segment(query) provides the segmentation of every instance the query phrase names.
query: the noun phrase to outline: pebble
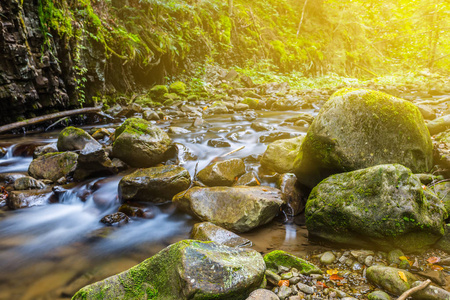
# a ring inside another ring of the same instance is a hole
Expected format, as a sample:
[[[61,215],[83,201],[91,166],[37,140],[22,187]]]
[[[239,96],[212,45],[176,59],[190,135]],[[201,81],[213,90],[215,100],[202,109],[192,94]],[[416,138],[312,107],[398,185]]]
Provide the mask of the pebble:
[[[371,300],[391,300],[391,297],[386,292],[378,290],[379,291],[375,291],[369,294],[368,295],[368,299]]]
[[[305,293],[306,294],[313,294],[315,292],[313,287],[310,286],[302,283],[297,283],[296,287],[301,291]]]
[[[283,300],[289,297],[293,292],[293,291],[290,287],[282,286],[279,289],[277,294],[280,299]]]
[[[331,251],[326,251],[328,252],[323,253],[321,257],[320,256],[320,261],[323,265],[327,265],[331,264],[335,261],[336,257],[335,256]]]
[[[366,257],[364,261],[364,264],[368,267],[372,266],[373,264],[373,258],[374,260],[373,256],[370,255]]]

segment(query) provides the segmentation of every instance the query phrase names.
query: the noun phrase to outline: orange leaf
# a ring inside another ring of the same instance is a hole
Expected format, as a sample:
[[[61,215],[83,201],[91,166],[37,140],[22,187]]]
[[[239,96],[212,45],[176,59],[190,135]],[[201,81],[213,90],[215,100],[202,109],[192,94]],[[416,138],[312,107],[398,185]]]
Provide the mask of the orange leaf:
[[[433,257],[428,258],[427,261],[428,263],[433,264],[434,264],[440,261],[440,258],[438,257],[433,256]]]
[[[289,280],[281,280],[278,282],[278,286],[281,286],[279,287],[284,286],[289,287],[290,283],[289,284]]]
[[[337,275],[338,274],[334,274],[330,276],[330,280],[340,280],[344,279],[344,278]]]
[[[406,275],[405,276],[404,272],[400,271],[398,271],[398,274],[401,279],[405,282],[406,282],[408,281]]]
[[[260,183],[258,179],[256,178],[255,178],[257,185],[260,185]]]
[[[431,268],[432,270],[437,271],[442,271],[444,268],[442,266],[436,265],[432,265]]]
[[[325,285],[326,284],[320,281],[317,281],[316,285],[322,286],[323,288],[327,288],[327,286]]]

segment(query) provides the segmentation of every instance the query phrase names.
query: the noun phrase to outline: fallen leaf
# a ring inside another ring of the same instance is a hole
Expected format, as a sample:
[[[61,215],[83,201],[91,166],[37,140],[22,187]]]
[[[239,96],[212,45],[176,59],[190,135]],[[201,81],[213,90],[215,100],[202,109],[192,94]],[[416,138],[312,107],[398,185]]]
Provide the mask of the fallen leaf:
[[[408,260],[408,257],[404,256],[400,256],[399,259],[402,260]]]
[[[405,282],[406,282],[408,281],[406,275],[405,276],[404,272],[400,271],[398,271],[398,274],[401,279]]]
[[[205,110],[209,107],[206,106],[204,108],[203,106],[203,110]]]
[[[340,280],[344,279],[344,278],[337,275],[338,274],[334,274],[330,276],[330,280]]]
[[[255,178],[257,185],[260,185],[260,183],[258,179],[256,178]]]
[[[289,284],[289,280],[281,280],[278,282],[278,286],[281,286],[279,287],[284,286],[289,287],[290,283]]]
[[[440,258],[438,257],[433,256],[433,257],[428,258],[427,261],[428,263],[433,264],[434,264],[440,261]]]
[[[329,288],[325,285],[326,284],[320,281],[317,281],[316,284],[316,286],[322,286],[324,288]]]
[[[432,265],[431,268],[432,270],[437,271],[442,271],[444,268],[442,266],[436,265]]]
[[[325,272],[329,275],[333,275],[338,273],[338,270],[336,269],[330,269]]]

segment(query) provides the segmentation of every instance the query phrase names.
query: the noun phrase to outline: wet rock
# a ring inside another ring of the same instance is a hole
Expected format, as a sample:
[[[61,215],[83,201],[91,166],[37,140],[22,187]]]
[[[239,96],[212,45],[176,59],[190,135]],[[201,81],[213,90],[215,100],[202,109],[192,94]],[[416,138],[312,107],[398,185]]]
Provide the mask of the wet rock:
[[[47,179],[51,180],[55,182],[62,177],[72,174],[75,170],[77,166],[78,154],[71,152],[58,152],[56,153],[51,153],[45,154],[33,160],[30,164],[28,171],[31,176],[38,179]]]
[[[254,291],[253,291],[246,300],[279,300],[279,298],[276,294],[269,290],[265,289],[258,289]]]
[[[282,250],[278,250],[265,254],[264,259],[267,268],[273,270],[277,270],[281,267],[286,267],[284,268],[290,269],[295,268],[301,274],[307,275],[314,274],[322,274],[323,272],[317,267],[313,264],[307,261]]]
[[[325,265],[329,265],[333,263],[334,262],[336,258],[334,254],[330,251],[327,251],[321,255],[320,260],[321,264]]]
[[[391,300],[391,297],[385,292],[381,291],[377,290],[379,291],[370,292],[372,293],[368,294],[368,299],[371,300]]]
[[[154,111],[150,109],[144,109],[143,114],[143,118],[148,121],[156,121],[160,120],[160,117],[157,112]]]
[[[23,176],[25,177],[21,177],[14,181],[14,189],[17,190],[21,190],[38,189],[42,189],[46,187],[46,185],[42,182],[33,178],[28,176]]]
[[[431,174],[414,174],[418,177],[422,184],[427,185],[431,184],[433,181],[436,182],[444,179],[443,176],[439,175],[440,176],[435,176]]]
[[[365,248],[378,247],[389,249],[395,247],[408,252],[414,252],[423,251],[437,241],[444,233],[443,221],[447,214],[441,202],[434,194],[424,191],[418,178],[413,175],[410,170],[400,165],[381,165],[361,170],[333,175],[324,180],[312,190],[306,205],[306,223],[310,237],[323,239],[333,243],[360,246]]]
[[[164,157],[164,154],[169,147],[171,140],[167,134],[154,125],[144,120],[132,118],[133,119],[127,119],[115,132],[115,140],[113,144],[113,156],[120,159],[133,167],[149,167],[161,162]]]
[[[418,108],[424,119],[431,120],[435,119],[436,118],[436,114],[435,110],[431,107],[426,105],[416,104],[415,104],[417,108]]]
[[[9,208],[14,210],[24,208],[35,206],[39,206],[47,204],[52,194],[49,190],[32,190],[28,191],[13,191],[9,192],[9,195],[7,199],[6,203]]]
[[[450,299],[450,292],[438,287],[432,285],[428,285],[425,289],[418,291],[413,294],[412,295],[412,299],[415,300],[446,300]],[[411,287],[415,287],[421,284],[423,282],[419,281],[415,281],[411,286]]]
[[[209,186],[231,186],[235,182],[236,178],[244,174],[245,172],[245,165],[242,159],[235,158],[222,161],[220,161],[209,165],[203,169],[199,173],[198,171],[197,177],[200,181]]]
[[[314,118],[311,114],[305,113],[299,113],[294,117],[286,119],[285,122],[290,122],[295,123],[301,120],[305,121],[309,124],[311,124],[313,122]]]
[[[7,184],[12,184],[18,179],[22,177],[24,177],[27,175],[20,173],[0,173],[0,182],[3,182]]]
[[[209,222],[202,222],[194,225],[190,237],[191,239],[203,241],[212,241],[217,243],[223,245],[231,247],[251,247],[253,242],[240,236],[232,232],[213,224]]]
[[[163,85],[155,85],[155,86],[151,88],[149,92],[149,96],[155,101],[162,102],[164,99],[164,95],[168,93],[169,92],[167,87]]]
[[[130,217],[138,217],[146,219],[153,219],[155,216],[154,212],[148,207],[142,206],[144,207],[138,207],[131,205],[127,204],[123,204],[119,207],[118,211],[123,213]]]
[[[290,139],[284,139],[276,141],[268,145],[266,150],[263,155],[261,159],[261,165],[266,169],[275,171],[281,174],[286,173],[293,172],[294,168],[294,161],[297,156],[305,136],[300,136]]]
[[[191,125],[191,127],[196,128],[207,127],[207,123],[200,117],[197,117]]]
[[[122,178],[119,183],[119,195],[122,202],[131,201],[140,201],[157,203],[161,203],[170,201],[174,195],[189,188],[191,181],[189,172],[185,168],[174,166],[162,166],[143,169],[140,169]]]
[[[388,263],[389,265],[396,264],[396,265],[400,264],[401,260],[400,259],[401,256],[404,256],[404,254],[400,249],[396,249],[391,251],[388,253]]]
[[[49,144],[37,147],[34,152],[33,154],[33,158],[36,158],[44,154],[58,152],[57,144],[55,143],[51,143]]]
[[[265,273],[267,279],[272,285],[277,286],[279,281],[281,280],[281,277],[275,272],[271,270],[267,269],[266,268]]]
[[[82,129],[74,127],[68,127],[63,130],[59,134],[57,143],[57,147],[59,151],[74,151],[79,150],[83,152],[89,152],[97,150],[102,148],[101,144],[96,141],[95,139]]]
[[[427,123],[426,125],[431,135],[434,135],[445,131],[449,129],[450,129],[450,114],[448,114],[441,117],[435,119]]]
[[[234,110],[237,111],[244,111],[249,109],[251,107],[247,104],[243,103],[238,103],[234,106]],[[235,117],[234,115],[232,118],[233,121],[233,117]]]
[[[112,133],[112,132],[105,128],[99,128],[92,133],[92,137],[96,140],[102,140],[109,137]]]
[[[272,127],[271,125],[259,122],[253,122],[250,127],[256,131],[269,131],[273,129],[273,125]]]
[[[121,160],[117,158],[113,158],[111,161],[112,166],[118,170],[119,172],[125,170],[129,168],[129,167],[126,163]]]
[[[111,226],[121,226],[129,222],[129,217],[125,214],[121,212],[115,212],[117,213],[110,214],[103,217],[100,221],[101,222],[106,225]]]
[[[0,146],[0,158],[3,158],[7,153],[7,149],[4,148]]]
[[[446,284],[446,275],[444,275],[443,271],[433,270],[429,270],[425,271],[417,272],[416,274],[424,278],[429,279],[436,284],[443,286]],[[438,263],[441,264],[441,262]]]
[[[182,192],[175,196],[173,200],[180,208],[194,215],[203,221],[208,221],[232,231],[239,232],[245,232],[271,221],[277,214],[282,203],[280,191],[278,189],[267,187],[255,187],[237,186],[235,187],[216,187],[208,188],[196,187],[189,189],[186,193]]]
[[[212,140],[208,140],[207,145],[212,147],[217,148],[231,147],[231,144],[228,142],[222,139],[210,139]]]
[[[284,286],[279,287],[279,289],[277,293],[277,296],[280,298],[278,299],[284,300],[288,298],[289,296],[293,294],[293,290],[289,287],[282,285]]]
[[[366,274],[368,281],[373,284],[380,287],[384,290],[392,294],[396,295],[400,295],[404,292],[412,287],[413,282],[417,281],[417,277],[411,273],[407,271],[400,269],[396,268],[377,265],[367,268]],[[399,275],[401,271],[407,280],[405,282]]]
[[[409,168],[415,173],[427,172],[433,166],[432,147],[430,135],[419,111],[414,105],[407,101],[379,92],[361,89],[344,89],[335,93],[324,105],[310,127],[297,158],[295,172],[299,181],[312,188],[323,179],[334,173],[361,169],[380,164],[399,163]]]
[[[436,247],[438,249],[442,250],[450,254],[450,224],[446,224],[445,227],[445,232],[443,237],[439,239],[435,245],[433,246]]]
[[[256,186],[260,185],[260,181],[258,180],[257,175],[253,172],[248,172],[243,175],[239,177],[239,179],[232,185],[235,186],[240,186],[238,185],[247,186]]]
[[[303,194],[298,185],[297,180],[294,174],[290,173],[285,173],[280,176],[277,182],[277,186],[281,191],[283,200],[287,207],[284,211],[288,216],[295,216],[304,211],[305,206],[305,202],[303,198]]]
[[[184,128],[171,126],[170,128],[169,126],[168,132],[172,134],[181,134],[190,133],[191,131]]]
[[[254,250],[237,248],[232,248],[214,243],[207,243],[189,240],[185,240],[169,246],[150,258],[136,266],[124,272],[83,288],[74,295],[73,299],[96,299],[100,297],[104,299],[114,299],[130,297],[140,299],[147,299],[156,296],[162,299],[189,299],[196,298],[209,299],[213,297],[217,299],[244,299],[262,283],[265,267],[264,262],[260,254]],[[185,283],[180,286],[179,282]]]
[[[118,168],[116,167],[103,149],[99,149],[91,151],[83,151],[79,154],[76,169],[73,176],[75,180],[80,181],[90,177],[97,176],[111,175],[118,172]]]
[[[288,132],[272,132],[272,133],[261,135],[258,140],[261,143],[270,143],[274,142],[278,140],[285,139],[289,139],[294,137],[295,135]]]
[[[204,113],[208,115],[221,114],[225,114],[229,113],[229,112],[228,108],[224,105],[216,105],[218,106],[214,106],[208,107],[205,111],[204,109]]]

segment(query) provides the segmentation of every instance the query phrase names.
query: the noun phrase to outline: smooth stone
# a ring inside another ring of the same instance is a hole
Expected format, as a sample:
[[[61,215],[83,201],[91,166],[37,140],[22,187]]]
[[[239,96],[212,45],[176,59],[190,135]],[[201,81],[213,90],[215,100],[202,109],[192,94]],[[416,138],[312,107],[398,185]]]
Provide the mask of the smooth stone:
[[[223,228],[213,224],[209,222],[202,222],[194,225],[190,237],[191,239],[203,241],[212,241],[224,245],[231,247],[251,247],[253,242]]]
[[[106,225],[111,226],[121,226],[129,222],[129,217],[125,214],[121,212],[115,212],[117,213],[110,214],[103,217],[100,221],[101,222]]]
[[[333,263],[334,262],[336,258],[335,255],[330,251],[326,251],[328,252],[323,253],[320,258],[320,262],[324,265],[328,265]]]
[[[392,294],[396,295],[400,295],[412,287],[413,282],[417,281],[417,277],[411,273],[407,271],[400,269],[391,267],[376,265],[368,268],[366,272],[366,276],[369,282],[380,287],[384,290]],[[399,272],[403,272],[407,280],[406,282],[399,276]]]
[[[253,291],[246,300],[279,300],[279,298],[276,294],[269,290],[265,289],[258,289],[254,291]]]
[[[65,176],[73,174],[77,166],[78,154],[71,152],[57,152],[55,153],[50,153],[42,155],[32,161],[30,164],[28,171],[31,176],[37,179],[47,179],[51,180],[55,182],[59,179]]]
[[[296,286],[298,289],[306,294],[313,294],[315,291],[316,290],[312,287],[306,284],[301,283],[297,283]]]
[[[102,148],[101,144],[95,140],[92,136],[82,129],[70,126],[71,127],[67,127],[61,131],[58,137],[57,145],[58,151],[78,151],[76,150],[84,151],[88,151],[88,152],[97,150]]]
[[[236,158],[226,160],[217,162],[209,165],[197,173],[197,177],[200,181],[209,186],[231,186],[235,182],[236,178],[244,174],[245,172],[245,165],[242,159]]]
[[[377,290],[379,291],[370,292],[372,293],[368,294],[368,299],[371,300],[391,300],[391,297],[386,292]]]
[[[46,187],[46,185],[41,181],[35,179],[29,176],[25,176],[19,178],[14,181],[14,189],[17,190],[21,190],[38,189],[42,189]]]

